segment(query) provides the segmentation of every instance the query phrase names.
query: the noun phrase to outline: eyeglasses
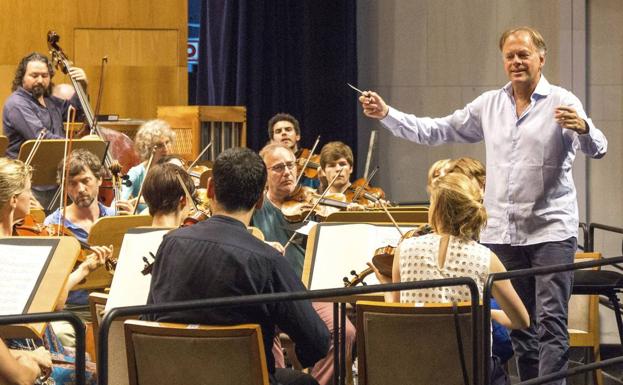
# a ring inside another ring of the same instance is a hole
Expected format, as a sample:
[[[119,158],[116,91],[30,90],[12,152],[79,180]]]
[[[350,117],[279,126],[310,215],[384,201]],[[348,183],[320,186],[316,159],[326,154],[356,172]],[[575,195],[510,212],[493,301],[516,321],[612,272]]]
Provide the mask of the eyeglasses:
[[[295,166],[295,162],[287,162],[285,163],[281,163],[268,168],[270,170],[280,174],[284,172],[285,172],[286,166],[288,170],[293,170]]]
[[[170,147],[172,145],[171,141],[168,140],[164,142],[157,143],[153,145],[154,149],[158,150],[163,149],[166,147]]]

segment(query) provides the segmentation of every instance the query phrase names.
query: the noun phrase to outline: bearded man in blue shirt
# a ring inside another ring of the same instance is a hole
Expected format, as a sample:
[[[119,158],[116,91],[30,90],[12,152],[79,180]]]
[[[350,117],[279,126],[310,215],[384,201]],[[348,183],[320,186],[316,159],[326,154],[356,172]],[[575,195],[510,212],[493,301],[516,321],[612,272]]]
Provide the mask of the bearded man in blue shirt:
[[[365,91],[359,99],[366,116],[378,119],[395,135],[421,144],[436,145],[452,142],[475,143],[485,140],[487,183],[484,202],[488,213],[487,227],[481,234],[481,241],[498,255],[508,270],[572,263],[576,250],[579,219],[575,186],[572,177],[572,165],[578,149],[592,158],[602,158],[607,150],[607,139],[587,116],[579,99],[569,91],[550,84],[541,73],[545,61],[546,45],[540,33],[529,27],[520,27],[503,32],[499,44],[506,73],[510,81],[502,89],[485,92],[463,108],[443,118],[421,118],[390,108],[376,92]],[[521,381],[567,369],[568,355],[567,313],[572,283],[572,272],[564,272],[513,281],[513,285],[523,300],[531,316],[531,325],[528,329],[513,331],[512,336]],[[565,384],[563,380],[551,384]]]

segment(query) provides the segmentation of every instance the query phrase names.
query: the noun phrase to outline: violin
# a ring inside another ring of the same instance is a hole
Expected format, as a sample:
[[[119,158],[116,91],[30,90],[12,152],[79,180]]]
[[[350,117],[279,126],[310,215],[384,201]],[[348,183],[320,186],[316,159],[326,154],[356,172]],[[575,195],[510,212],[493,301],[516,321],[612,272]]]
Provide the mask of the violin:
[[[347,202],[344,194],[326,194],[324,198],[317,194],[314,189],[306,186],[298,186],[294,193],[282,205],[281,210],[286,220],[292,223],[301,222],[308,216],[311,211],[315,214],[317,220],[322,221],[326,219],[331,214],[335,212],[347,209],[351,205]]]
[[[385,199],[385,192],[381,188],[369,186],[367,180],[363,178],[359,178],[350,185],[345,192],[346,198],[349,202],[357,203],[367,207],[373,206],[377,203],[379,199]]]
[[[316,179],[318,176],[318,171],[320,167],[320,155],[316,154],[312,156],[312,152],[308,149],[302,149],[298,151],[297,156],[296,162],[297,168],[297,175],[304,175],[310,179]]]

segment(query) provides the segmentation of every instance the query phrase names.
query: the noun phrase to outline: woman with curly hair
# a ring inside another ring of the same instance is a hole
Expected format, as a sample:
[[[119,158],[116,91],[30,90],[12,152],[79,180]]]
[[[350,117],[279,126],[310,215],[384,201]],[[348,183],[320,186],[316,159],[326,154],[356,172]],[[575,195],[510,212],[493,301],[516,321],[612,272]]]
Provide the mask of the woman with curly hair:
[[[130,186],[122,186],[121,199],[126,200],[137,197],[146,174],[146,169],[152,150],[154,151],[152,163],[154,165],[163,157],[170,155],[175,135],[169,124],[162,120],[156,119],[145,122],[139,129],[135,138],[135,148],[142,162],[131,168],[127,173],[130,182]],[[138,210],[146,208],[142,203]]]

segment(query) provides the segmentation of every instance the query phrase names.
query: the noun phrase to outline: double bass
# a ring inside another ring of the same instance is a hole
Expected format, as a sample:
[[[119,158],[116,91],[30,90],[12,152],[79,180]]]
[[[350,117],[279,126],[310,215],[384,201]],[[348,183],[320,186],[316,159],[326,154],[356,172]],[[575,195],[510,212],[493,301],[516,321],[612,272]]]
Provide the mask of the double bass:
[[[88,96],[82,84],[77,80],[70,76],[71,81],[79,101],[86,123],[90,129],[92,134],[96,134],[104,141],[109,142],[109,148],[103,162],[108,170],[115,167],[115,163],[121,166],[121,172],[126,173],[133,166],[140,162],[138,156],[134,150],[133,141],[125,134],[117,131],[99,126],[96,116],[90,106]],[[58,44],[60,37],[55,31],[49,31],[47,37],[48,47],[53,61],[58,69],[64,73],[69,75],[69,69],[73,66],[71,62]],[[112,201],[109,196],[104,199],[106,205],[110,205]],[[105,180],[102,186],[110,186],[110,180]]]

